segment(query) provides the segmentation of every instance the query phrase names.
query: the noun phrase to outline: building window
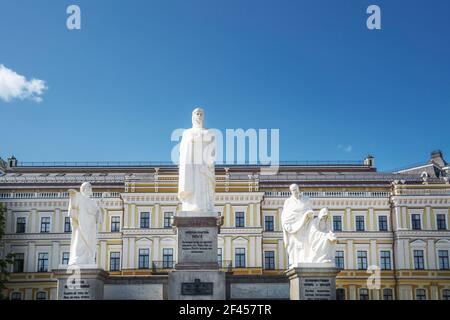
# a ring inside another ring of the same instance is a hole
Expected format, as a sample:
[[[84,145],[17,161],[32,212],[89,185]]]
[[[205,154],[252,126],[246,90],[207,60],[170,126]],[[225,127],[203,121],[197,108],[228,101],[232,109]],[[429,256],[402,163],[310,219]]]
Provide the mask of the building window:
[[[437,229],[440,230],[446,230],[447,228],[445,214],[438,214],[436,215],[437,219]]]
[[[47,300],[47,293],[42,291],[38,292],[36,294],[36,300]]]
[[[22,300],[22,296],[21,292],[12,292],[11,296],[11,300]]]
[[[414,258],[414,268],[417,270],[423,270],[424,268],[424,254],[423,250],[414,250],[413,254]]]
[[[345,265],[344,264],[344,251],[338,250],[335,253],[335,264],[336,268],[340,269],[344,269]]]
[[[442,270],[449,270],[449,255],[448,250],[438,250],[439,269]]]
[[[337,288],[336,291],[336,300],[343,300],[347,299],[345,297],[345,289],[343,288]]]
[[[391,288],[387,288],[383,289],[383,300],[393,300],[393,292]]]
[[[218,248],[217,261],[220,269],[222,266],[222,248]]]
[[[38,256],[38,272],[47,272],[48,270],[48,253],[39,253]]]
[[[442,293],[442,299],[445,300],[450,300],[450,289],[444,289]]]
[[[16,253],[14,257],[14,261],[13,270],[14,273],[20,273],[24,272],[24,253]]]
[[[381,251],[380,254],[380,266],[382,270],[391,270],[391,258],[390,251]]]
[[[421,230],[421,223],[420,214],[412,214],[411,216],[411,220],[412,230]]]
[[[50,217],[42,217],[41,219],[41,223],[40,232],[43,233],[49,233],[50,231]]]
[[[111,252],[110,255],[110,271],[116,271],[120,270],[120,252]]]
[[[114,216],[112,217],[111,218],[111,232],[119,232],[120,230],[120,217],[118,216]]]
[[[426,300],[426,290],[424,289],[416,289],[416,300]]]
[[[388,231],[387,216],[380,216],[382,215],[378,216],[378,221],[379,231]]]
[[[149,249],[139,249],[139,258],[138,265],[139,269],[148,269],[149,267]]]
[[[69,261],[70,253],[68,252],[63,252],[62,255],[62,262],[61,260],[62,265],[68,265]]]
[[[265,231],[274,231],[274,216],[270,215],[266,215],[268,216],[265,216]]]
[[[356,216],[356,231],[364,231],[365,229],[364,216]]]
[[[358,270],[366,270],[367,268],[367,251],[357,251],[357,262]]]
[[[72,232],[71,228],[71,224],[70,217],[65,217],[64,226],[64,231],[65,233],[69,233]]]
[[[235,267],[238,268],[245,268],[246,265],[245,260],[245,248],[236,248],[235,251]]]
[[[336,231],[342,231],[342,217],[340,216],[333,216],[333,230]]]
[[[274,270],[275,268],[275,255],[274,251],[265,251],[264,254],[264,268],[267,270]]]
[[[26,218],[24,217],[18,217],[16,221],[16,233],[25,233],[26,231]]]
[[[361,288],[359,291],[360,300],[369,300],[369,294],[368,289],[364,288]]]
[[[236,212],[235,215],[235,227],[241,228],[245,227],[245,216],[244,212]]]
[[[171,248],[164,248],[163,251],[163,268],[168,269],[173,268],[174,261],[173,260],[173,249]]]
[[[164,215],[164,228],[172,228],[172,221],[173,213],[171,212],[165,212]]]
[[[142,212],[140,215],[140,228],[141,228],[145,229],[150,228],[150,213],[148,212]]]

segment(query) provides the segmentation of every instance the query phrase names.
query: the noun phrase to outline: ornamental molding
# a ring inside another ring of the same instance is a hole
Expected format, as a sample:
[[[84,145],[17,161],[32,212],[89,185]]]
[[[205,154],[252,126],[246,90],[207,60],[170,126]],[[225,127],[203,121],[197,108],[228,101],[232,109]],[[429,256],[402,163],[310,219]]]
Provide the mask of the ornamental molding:
[[[362,207],[366,208],[368,207],[388,209],[390,208],[389,198],[383,199],[372,199],[368,198],[364,199],[358,198],[351,199],[327,198],[316,198],[311,200],[312,206],[318,208],[327,207],[331,207],[335,208],[337,207],[341,208],[354,207]],[[283,207],[284,202],[287,198],[282,199],[278,198],[265,198],[262,204],[265,208],[276,208]]]

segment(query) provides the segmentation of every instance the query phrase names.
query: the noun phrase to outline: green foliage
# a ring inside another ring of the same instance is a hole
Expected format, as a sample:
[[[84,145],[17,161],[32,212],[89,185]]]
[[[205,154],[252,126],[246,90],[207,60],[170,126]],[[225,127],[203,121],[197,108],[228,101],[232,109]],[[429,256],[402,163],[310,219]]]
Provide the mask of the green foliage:
[[[13,263],[14,255],[13,253],[9,253],[4,257],[0,259],[0,299],[4,299],[3,292],[5,288],[5,283],[8,279],[9,274],[8,269],[9,265]],[[2,240],[5,232],[6,218],[6,210],[2,203],[0,203],[0,243],[2,243]]]

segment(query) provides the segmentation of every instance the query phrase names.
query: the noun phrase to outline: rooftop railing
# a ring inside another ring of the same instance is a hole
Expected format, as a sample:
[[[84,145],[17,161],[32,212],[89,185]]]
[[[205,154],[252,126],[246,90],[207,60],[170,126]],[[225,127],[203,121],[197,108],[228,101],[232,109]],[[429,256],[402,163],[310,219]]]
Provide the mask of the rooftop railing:
[[[177,164],[171,161],[71,161],[37,162],[21,162],[17,162],[17,167],[142,167],[173,166],[177,166]],[[329,165],[348,166],[364,166],[364,161],[360,160],[307,160],[303,161],[279,161],[278,164],[287,166],[291,165],[308,166],[325,166]],[[219,167],[246,166],[269,166],[265,163],[248,161],[244,163],[234,163],[228,164],[218,163],[215,165]]]

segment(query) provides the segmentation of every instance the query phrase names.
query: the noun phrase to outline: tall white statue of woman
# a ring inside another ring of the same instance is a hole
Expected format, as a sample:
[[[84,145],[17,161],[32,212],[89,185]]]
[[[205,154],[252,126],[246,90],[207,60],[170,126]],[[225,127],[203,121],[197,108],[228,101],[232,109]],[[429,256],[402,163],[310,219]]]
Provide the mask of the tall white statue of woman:
[[[212,212],[214,208],[215,176],[215,169],[214,165],[215,155],[215,137],[212,131],[204,128],[204,111],[200,108],[196,108],[192,114],[192,128],[188,129],[183,132],[180,148],[178,197],[182,204],[182,211],[201,212]]]
[[[309,249],[308,239],[310,223],[314,216],[314,213],[309,198],[301,195],[297,184],[293,184],[290,186],[291,196],[285,201],[281,217],[284,243],[288,254],[289,264],[290,267],[295,267],[300,263],[309,262]]]
[[[327,207],[320,210],[318,217],[315,217],[311,223],[308,240],[310,247],[309,260],[314,263],[332,263],[335,253],[335,246],[337,239],[335,235],[331,229],[331,225],[329,217],[330,215]]]
[[[91,199],[92,195],[92,188],[90,182],[85,182],[80,186],[80,193],[73,189],[68,190],[69,194],[69,202],[68,215],[71,219],[72,230],[69,262],[69,266],[95,265],[95,254],[97,250],[97,223],[102,223],[103,219],[102,212],[95,200]]]

